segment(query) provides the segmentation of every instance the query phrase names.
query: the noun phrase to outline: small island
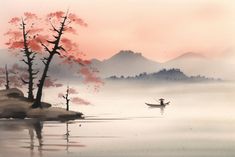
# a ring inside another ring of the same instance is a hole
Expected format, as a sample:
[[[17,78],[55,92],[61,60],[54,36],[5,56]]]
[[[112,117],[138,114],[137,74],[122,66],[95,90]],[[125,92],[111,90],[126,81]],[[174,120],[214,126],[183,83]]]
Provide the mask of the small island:
[[[22,91],[16,88],[12,88],[10,89],[4,90],[0,90],[0,118],[15,118],[20,119],[29,118],[33,118],[41,120],[57,120],[61,121],[79,119],[84,118],[82,113],[78,112],[70,111],[68,111],[65,109],[57,107],[52,107],[51,104],[43,102],[41,103],[43,108],[39,108],[35,109],[31,108],[33,102],[27,99],[24,95]]]

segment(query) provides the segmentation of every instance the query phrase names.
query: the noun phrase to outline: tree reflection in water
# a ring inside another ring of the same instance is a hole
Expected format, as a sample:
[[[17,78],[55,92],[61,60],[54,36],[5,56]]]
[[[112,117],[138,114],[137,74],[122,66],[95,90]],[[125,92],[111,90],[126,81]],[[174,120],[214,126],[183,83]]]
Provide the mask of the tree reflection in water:
[[[34,148],[37,146],[38,148],[39,156],[41,157],[43,155],[42,152],[43,143],[42,136],[43,122],[39,121],[30,121],[28,124],[30,140],[30,151],[31,149],[30,154],[32,156],[34,156]],[[34,140],[35,135],[34,132],[36,133],[36,137],[38,141],[38,147],[35,143]]]
[[[65,136],[66,144],[66,148],[67,154],[69,151],[69,138],[70,134],[69,131],[70,133],[69,127],[69,123],[67,120],[66,125],[66,131]]]

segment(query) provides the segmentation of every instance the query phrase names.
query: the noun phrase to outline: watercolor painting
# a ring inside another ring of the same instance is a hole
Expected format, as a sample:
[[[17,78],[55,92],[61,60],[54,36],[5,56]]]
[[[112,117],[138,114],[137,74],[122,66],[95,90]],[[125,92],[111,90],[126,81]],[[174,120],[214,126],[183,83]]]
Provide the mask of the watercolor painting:
[[[17,156],[32,157],[178,157],[235,157],[235,113],[235,20],[235,1],[207,0],[62,0],[2,0],[0,12],[1,29],[0,46],[0,157],[13,157]]]

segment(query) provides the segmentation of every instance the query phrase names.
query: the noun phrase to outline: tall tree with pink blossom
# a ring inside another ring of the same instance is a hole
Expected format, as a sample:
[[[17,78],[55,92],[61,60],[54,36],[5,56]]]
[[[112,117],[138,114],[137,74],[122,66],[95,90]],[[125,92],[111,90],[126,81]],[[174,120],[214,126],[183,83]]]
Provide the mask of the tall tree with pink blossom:
[[[83,20],[76,15],[72,13],[60,11],[50,13],[43,18],[39,18],[36,14],[29,13],[25,13],[26,18],[19,18],[15,17],[11,19],[10,23],[17,26],[20,22],[20,30],[23,32],[15,31],[9,31],[6,35],[12,36],[7,44],[9,47],[9,49],[21,49],[24,53],[26,59],[22,59],[28,66],[29,77],[28,82],[24,80],[24,82],[29,84],[29,91],[33,91],[33,81],[38,72],[34,72],[32,67],[35,57],[36,53],[41,53],[44,57],[41,59],[44,66],[41,72],[41,76],[38,79],[36,98],[33,101],[32,108],[42,108],[41,103],[44,86],[47,86],[47,83],[51,84],[51,82],[48,82],[48,73],[52,62],[55,55],[57,55],[62,59],[62,63],[67,64],[77,63],[81,65],[80,73],[85,77],[85,82],[92,82],[99,83],[103,82],[99,78],[92,74],[93,73],[91,69],[85,67],[91,63],[83,59],[84,55],[79,49],[78,43],[73,41],[73,36],[77,35],[78,26],[86,27],[87,25]],[[44,28],[42,29],[34,26],[35,23],[41,23],[40,26]],[[37,21],[31,24],[29,20]],[[30,30],[25,28],[30,24]],[[32,92],[29,97],[33,99]],[[59,86],[58,84],[54,86]],[[13,38],[18,40],[11,39]]]
[[[48,32],[50,31],[49,35],[51,35],[51,37],[45,41],[45,40],[40,42],[41,45],[44,49],[48,55],[48,56],[43,58],[44,68],[42,74],[39,81],[37,93],[36,98],[32,106],[32,108],[36,108],[41,107],[41,105],[42,93],[46,78],[48,77],[48,72],[51,62],[52,62],[55,55],[59,55],[64,61],[65,62],[70,63],[74,62],[80,64],[81,66],[85,66],[89,64],[90,64],[90,62],[82,58],[84,54],[79,51],[78,43],[74,42],[71,37],[71,34],[75,36],[78,28],[77,25],[81,26],[86,27],[87,25],[83,20],[76,15],[67,11],[66,13],[62,11],[59,11],[48,14],[46,18],[47,24],[49,24],[51,28]],[[99,78],[96,79],[99,80]]]
[[[22,61],[27,65],[28,77],[29,78],[21,78],[24,84],[28,84],[28,99],[33,100],[34,98],[33,89],[34,91],[34,80],[39,71],[36,71],[33,66],[36,55],[36,53],[41,51],[42,49],[38,41],[43,39],[38,33],[42,31],[43,29],[38,27],[39,20],[40,20],[37,15],[32,13],[27,12],[21,17],[14,17],[8,22],[10,23],[12,27],[6,34],[9,38],[7,43],[6,44],[10,50],[14,50],[19,54],[17,55],[22,54],[23,58]]]

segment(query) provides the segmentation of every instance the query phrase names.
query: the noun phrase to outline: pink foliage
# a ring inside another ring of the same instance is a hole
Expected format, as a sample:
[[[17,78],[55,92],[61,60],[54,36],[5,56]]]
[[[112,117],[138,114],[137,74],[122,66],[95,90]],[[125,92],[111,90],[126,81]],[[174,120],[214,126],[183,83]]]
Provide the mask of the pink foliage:
[[[70,20],[76,24],[78,24],[82,26],[85,26],[86,28],[87,24],[87,23],[84,22],[83,19],[79,18],[76,14],[70,13],[68,17]]]
[[[62,18],[65,13],[62,11],[58,11],[53,13],[52,13],[55,17],[60,18]]]
[[[53,12],[48,14],[47,17],[49,18],[53,18],[54,17],[58,20],[59,20],[66,14],[62,11],[56,11],[58,12]]]
[[[46,78],[44,85],[46,87],[62,87],[63,85],[59,83],[57,83],[57,79],[52,79],[48,77],[49,78]]]
[[[43,29],[41,28],[31,28],[29,32],[30,35],[35,35],[35,34],[43,31]],[[21,34],[22,36],[22,33]]]
[[[67,52],[68,53],[75,52],[73,51],[78,51],[78,44],[74,42],[73,43],[70,39],[66,38],[62,38],[61,41],[62,44],[64,48]]]
[[[25,19],[26,20],[38,19],[37,15],[33,13],[27,12],[24,13]]]
[[[51,24],[52,24],[58,29],[60,28],[61,20],[62,22],[64,15],[65,17],[65,12],[61,11],[57,11],[55,12],[50,13],[45,17],[50,20],[45,24],[40,24],[40,18],[35,14],[30,12],[26,12],[22,18],[24,20],[25,24],[26,32],[29,32],[27,40],[28,40],[28,45],[31,50],[37,52],[45,52],[43,47],[41,43],[42,43],[50,48],[52,48],[50,44],[47,42],[49,39],[48,31],[44,29],[48,28],[51,30]],[[60,45],[66,50],[57,50],[60,51],[61,57],[65,59],[64,63],[68,63],[75,62],[81,64],[88,64],[88,62],[83,60],[80,52],[79,51],[79,46],[76,42],[72,41],[70,37],[65,34],[68,33],[76,34],[77,27],[74,27],[73,24],[77,24],[83,26],[87,26],[87,24],[80,18],[75,14],[69,12],[68,16],[68,20],[64,29],[64,33],[62,38],[60,42]],[[24,48],[23,39],[23,31],[17,28],[22,27],[22,21],[20,17],[15,17],[10,20],[9,24],[14,24],[15,26],[13,30],[9,30],[5,35],[9,36],[9,41],[5,44],[7,45],[9,49],[20,49]],[[54,35],[55,32],[50,32],[51,36]],[[43,29],[39,27],[43,27],[45,28]],[[52,37],[50,40],[53,41]]]
[[[47,87],[53,87],[54,86],[54,82],[50,79],[47,78],[45,81],[44,86]]]
[[[69,94],[77,94],[79,93],[75,90],[77,89],[72,88],[69,88]]]
[[[22,39],[22,32],[17,30],[18,31],[14,30],[9,30],[8,32],[3,35],[7,35],[16,40],[20,39],[21,37]]]
[[[79,104],[90,105],[91,103],[83,99],[78,97],[75,97],[71,99],[71,102],[77,104]]]
[[[9,38],[8,42],[6,44],[10,50],[11,49],[15,50],[18,49],[23,49],[24,47],[24,43],[23,45],[24,40],[23,35],[23,27],[22,22],[24,21],[25,32],[28,32],[26,39],[27,39],[28,47],[33,51],[42,51],[41,43],[38,41],[39,36],[38,32],[39,33],[43,31],[44,30],[37,25],[35,25],[35,21],[39,23],[38,21],[39,19],[36,14],[28,12],[26,12],[22,18],[18,17],[15,17],[13,18],[8,22],[14,27],[4,34],[7,35]]]
[[[77,34],[76,28],[75,30],[73,27],[68,27],[64,29],[66,30],[65,31],[69,33],[76,34]]]
[[[24,45],[22,40],[18,41],[8,40],[10,41],[5,44],[7,45],[9,49],[14,49],[12,50],[17,49],[21,49]]]
[[[31,50],[35,52],[36,51],[37,52],[41,52],[43,48],[42,47],[41,45],[37,40],[33,39],[28,41],[28,46],[29,46]]]
[[[12,67],[8,67],[8,75],[10,83],[10,86],[15,87],[21,88],[24,85],[21,79],[21,78],[25,80],[27,80],[28,76],[27,70],[23,67],[19,66],[18,64],[14,64]],[[5,74],[6,74],[5,68],[0,68],[0,86],[3,86],[6,82]]]
[[[35,38],[34,38],[37,42],[41,44],[42,43],[46,43],[49,37],[48,35],[44,35],[38,34],[40,35],[35,36]]]
[[[16,87],[20,87],[20,89],[23,85],[22,81],[15,75],[14,76],[10,76],[9,79],[11,86]]]
[[[21,19],[18,17],[14,17],[8,22],[11,24],[18,24],[16,23],[20,22]]]
[[[89,102],[88,101],[81,98],[77,96],[74,96],[70,98],[71,93],[72,95],[77,94],[78,94],[77,90],[73,88],[69,88],[68,91],[68,95],[69,93],[68,98],[69,99],[70,99],[72,103],[77,104],[81,104],[88,105],[91,103]],[[59,93],[58,96],[59,98],[63,98],[66,99],[66,95],[62,93]]]
[[[89,65],[91,62],[88,60],[83,60],[79,55],[81,54],[74,55],[74,53],[70,54],[67,54],[63,56],[60,57],[64,59],[62,63],[69,64],[75,63],[85,66]]]
[[[100,78],[95,75],[94,71],[92,72],[90,68],[86,67],[82,67],[80,70],[80,72],[84,77],[84,82],[87,83],[103,84],[103,82]]]
[[[50,13],[45,17],[47,18],[46,23],[40,23],[40,19],[36,14],[28,12],[24,13],[23,20],[25,20],[25,24],[26,32],[29,32],[27,40],[28,40],[28,45],[31,50],[38,53],[40,52],[44,53],[45,49],[42,45],[42,43],[47,46],[50,50],[53,48],[53,44],[49,43],[48,40],[52,41],[55,39],[52,37],[57,35],[55,29],[60,29],[61,22],[66,14],[62,11],[54,12]],[[82,19],[75,14],[69,13],[67,22],[64,30],[63,35],[60,41],[59,45],[65,49],[56,50],[60,53],[60,57],[63,59],[63,63],[67,63],[73,65],[70,63],[77,63],[84,66],[80,69],[80,73],[84,76],[84,82],[87,83],[103,84],[102,80],[96,76],[97,71],[95,71],[86,66],[90,64],[90,61],[83,59],[84,54],[79,51],[79,47],[78,43],[71,40],[71,34],[67,35],[66,33],[76,34],[77,27],[72,24],[75,24],[86,27],[87,23]],[[20,50],[24,48],[23,39],[23,33],[21,29],[19,31],[19,27],[22,27],[22,20],[18,17],[14,17],[8,22],[15,27],[12,31],[11,29],[5,34],[9,36],[9,40],[6,44],[9,49],[16,49]],[[48,78],[45,82],[45,87],[60,87],[63,85],[56,82],[55,84],[56,80],[52,80]],[[54,30],[51,25],[51,23],[55,28]],[[52,29],[52,32],[48,31]],[[95,88],[99,87],[97,85]],[[43,27],[44,29],[40,28]],[[50,28],[47,30],[45,29]]]
[[[64,94],[63,93],[59,93],[58,96],[59,98],[63,98],[64,96]]]

